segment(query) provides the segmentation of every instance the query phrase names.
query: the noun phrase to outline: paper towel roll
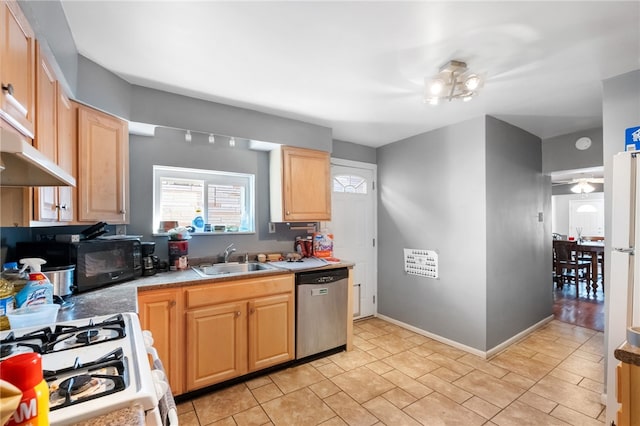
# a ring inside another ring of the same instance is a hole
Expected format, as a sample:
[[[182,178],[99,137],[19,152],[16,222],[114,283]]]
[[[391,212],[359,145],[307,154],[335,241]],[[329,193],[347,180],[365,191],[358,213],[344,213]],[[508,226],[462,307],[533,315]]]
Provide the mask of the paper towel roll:
[[[627,342],[632,345],[636,347],[640,347],[640,327],[636,326],[634,327],[629,327],[627,330]]]

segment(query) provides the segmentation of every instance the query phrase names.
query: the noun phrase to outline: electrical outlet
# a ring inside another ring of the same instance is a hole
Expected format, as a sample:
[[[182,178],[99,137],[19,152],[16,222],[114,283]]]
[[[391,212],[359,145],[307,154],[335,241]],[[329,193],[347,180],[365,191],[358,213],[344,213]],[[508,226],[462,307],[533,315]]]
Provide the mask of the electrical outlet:
[[[271,222],[269,222],[269,228],[268,232],[271,233],[275,233],[276,231],[275,223]]]
[[[115,227],[115,231],[116,235],[126,235],[126,225],[116,225]]]

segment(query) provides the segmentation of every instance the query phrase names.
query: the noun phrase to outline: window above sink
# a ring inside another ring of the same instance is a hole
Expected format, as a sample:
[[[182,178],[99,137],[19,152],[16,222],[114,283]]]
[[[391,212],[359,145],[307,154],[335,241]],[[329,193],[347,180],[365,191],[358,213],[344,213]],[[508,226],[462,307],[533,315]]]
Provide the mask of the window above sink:
[[[255,233],[255,175],[231,172],[153,165],[154,211],[152,229],[153,234],[163,234],[167,230],[159,228],[161,222],[177,222],[178,226],[194,226],[196,235],[208,235],[236,233]]]

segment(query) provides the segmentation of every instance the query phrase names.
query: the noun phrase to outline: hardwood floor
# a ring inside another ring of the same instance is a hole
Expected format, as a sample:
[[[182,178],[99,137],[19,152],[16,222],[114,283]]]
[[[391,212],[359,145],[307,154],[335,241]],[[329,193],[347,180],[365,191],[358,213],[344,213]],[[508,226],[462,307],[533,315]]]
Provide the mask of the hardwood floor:
[[[564,322],[599,331],[604,331],[604,294],[600,285],[594,296],[593,290],[590,295],[587,295],[585,284],[581,282],[579,295],[576,298],[576,290],[575,286],[565,285],[563,289],[557,289],[554,283],[554,303],[553,310],[555,319]]]

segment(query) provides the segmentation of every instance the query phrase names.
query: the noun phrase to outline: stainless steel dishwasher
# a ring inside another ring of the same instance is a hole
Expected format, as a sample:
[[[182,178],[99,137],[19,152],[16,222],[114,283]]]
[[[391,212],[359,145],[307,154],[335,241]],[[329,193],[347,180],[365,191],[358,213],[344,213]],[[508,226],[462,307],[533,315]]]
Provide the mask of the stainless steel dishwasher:
[[[296,274],[296,360],[346,345],[347,337],[346,333],[348,282],[348,272],[347,268],[334,269],[319,271],[301,272]]]

